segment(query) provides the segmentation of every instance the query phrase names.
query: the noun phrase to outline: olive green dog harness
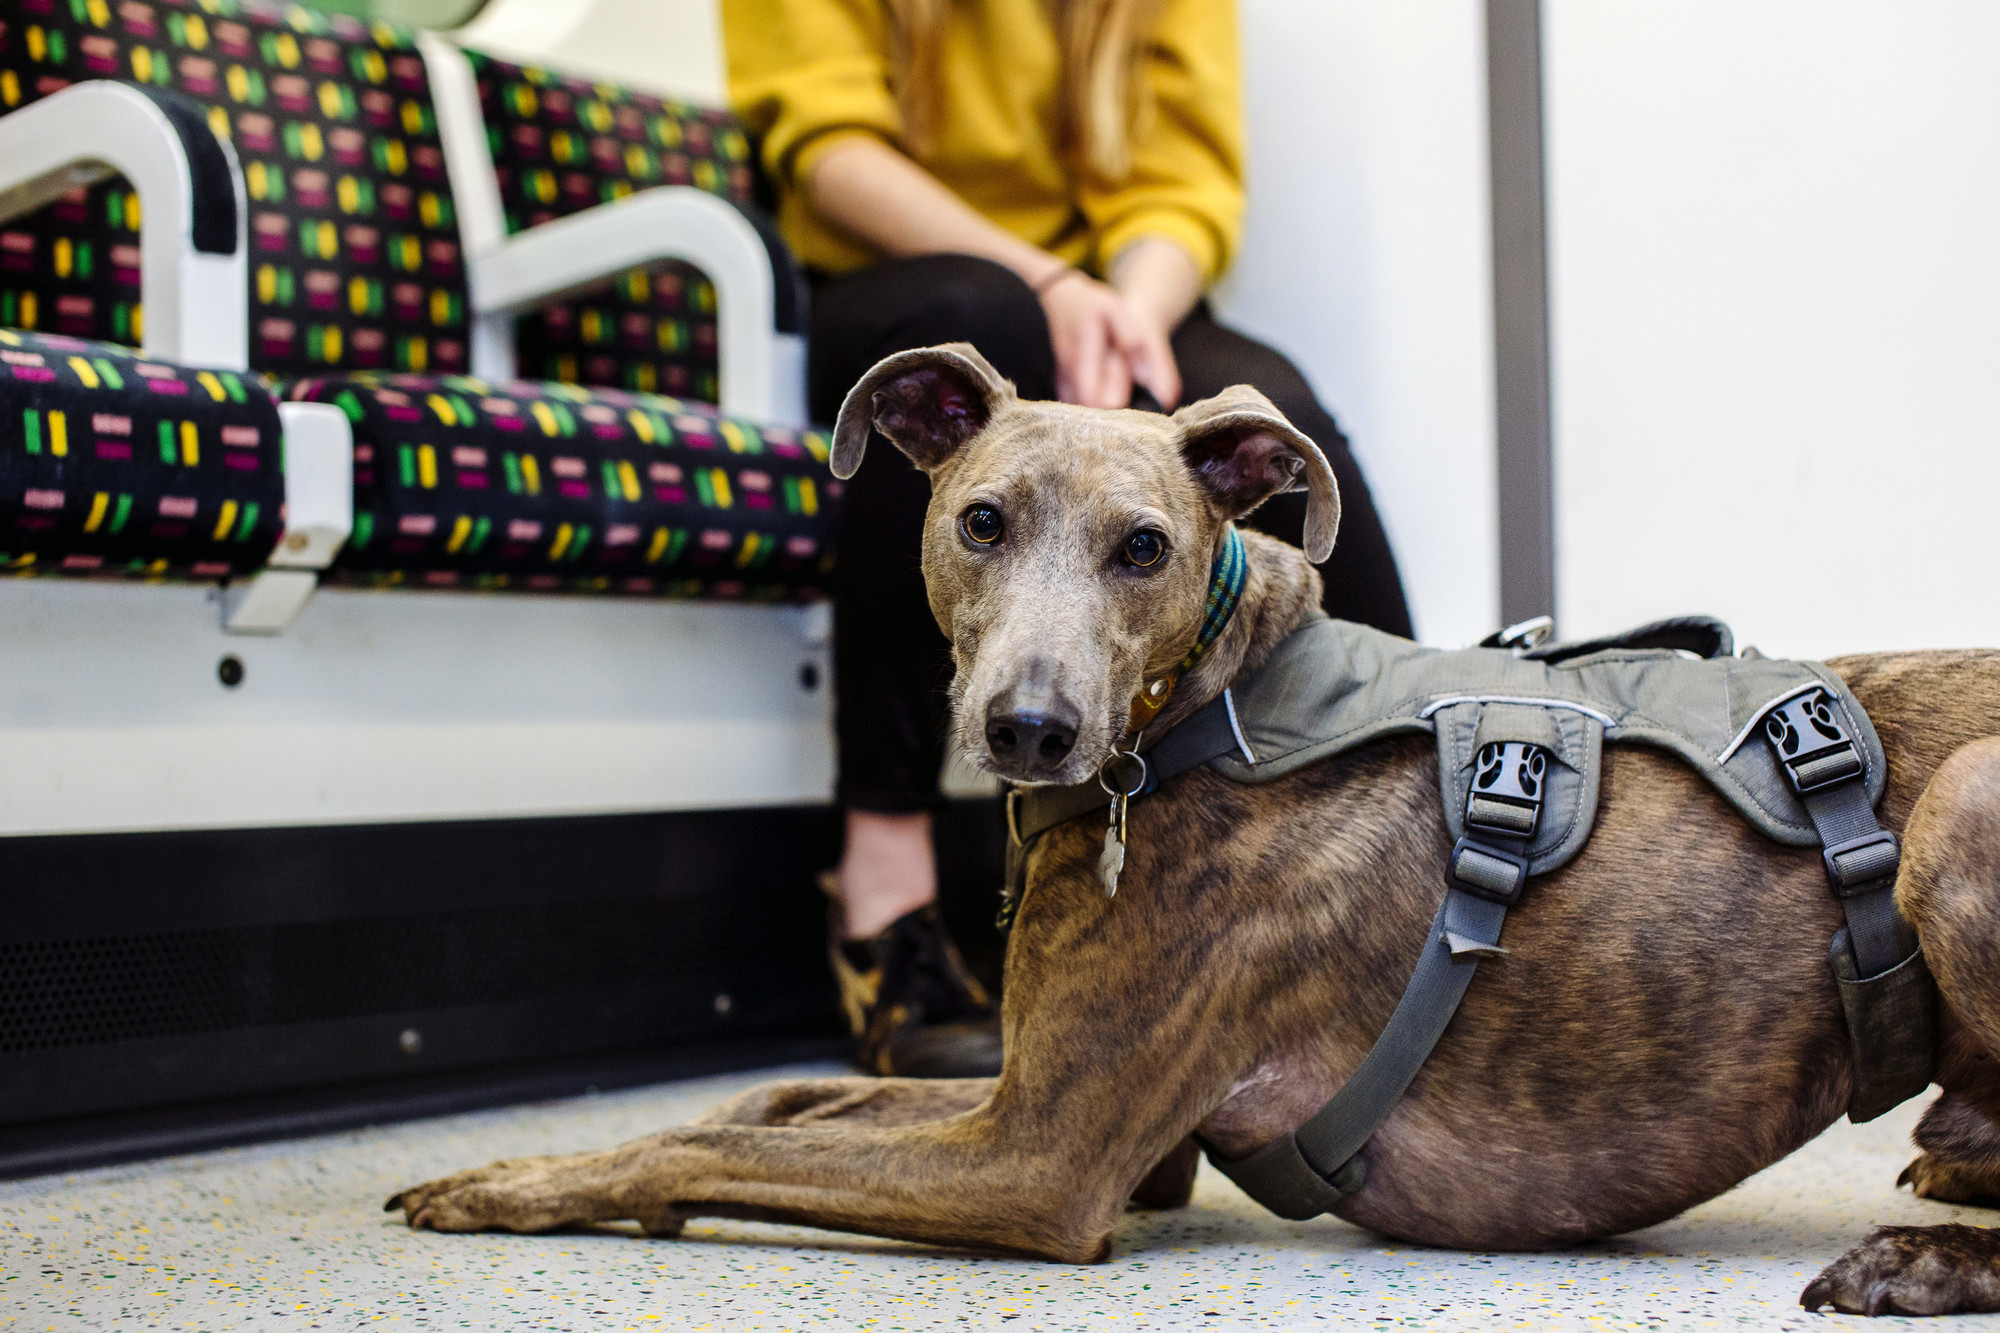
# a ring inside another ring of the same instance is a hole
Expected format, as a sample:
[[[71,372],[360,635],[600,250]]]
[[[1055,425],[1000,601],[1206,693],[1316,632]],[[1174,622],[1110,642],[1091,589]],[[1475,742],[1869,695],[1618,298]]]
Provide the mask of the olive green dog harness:
[[[1563,867],[1583,850],[1595,821],[1603,744],[1638,744],[1668,751],[1691,766],[1761,833],[1787,846],[1817,846],[1848,921],[1829,949],[1856,1060],[1850,1119],[1867,1120],[1927,1087],[1935,1056],[1935,994],[1913,932],[1892,904],[1900,845],[1873,817],[1886,782],[1886,759],[1872,725],[1844,681],[1822,664],[1734,654],[1728,626],[1703,616],[1664,621],[1601,639],[1569,644],[1434,650],[1365,627],[1319,617],[1292,633],[1259,668],[1152,743],[1113,757],[1101,782],[1010,792],[1009,895],[1020,898],[1029,847],[1045,830],[1123,799],[1142,799],[1176,774],[1204,764],[1228,779],[1255,785],[1394,734],[1427,733],[1436,739],[1443,810],[1454,842],[1443,869],[1444,899],[1409,985],[1378,1041],[1333,1099],[1300,1128],[1244,1159],[1209,1158],[1253,1197],[1279,1215],[1299,1219],[1330,1210],[1364,1183],[1363,1145],[1387,1117],[1448,1025],[1481,959],[1500,955],[1503,920],[1533,878]]]

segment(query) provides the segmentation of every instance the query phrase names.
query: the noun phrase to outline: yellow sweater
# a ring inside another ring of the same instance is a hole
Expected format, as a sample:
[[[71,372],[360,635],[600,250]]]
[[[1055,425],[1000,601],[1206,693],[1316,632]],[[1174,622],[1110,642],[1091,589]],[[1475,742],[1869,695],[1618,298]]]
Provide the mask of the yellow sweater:
[[[1163,235],[1185,246],[1208,280],[1224,269],[1240,237],[1243,152],[1234,0],[1166,0],[1141,67],[1155,105],[1133,146],[1133,169],[1122,183],[1078,177],[1059,148],[1059,48],[1047,0],[953,0],[943,43],[942,112],[934,150],[920,163],[985,216],[1013,234],[1100,273],[1122,248],[1143,235]],[[819,155],[847,133],[870,133],[900,148],[901,119],[890,87],[891,37],[885,0],[722,0],[732,100],[760,141],[764,164],[780,191],[779,227],[804,264],[836,273],[873,263],[882,256],[819,218],[798,188]]]

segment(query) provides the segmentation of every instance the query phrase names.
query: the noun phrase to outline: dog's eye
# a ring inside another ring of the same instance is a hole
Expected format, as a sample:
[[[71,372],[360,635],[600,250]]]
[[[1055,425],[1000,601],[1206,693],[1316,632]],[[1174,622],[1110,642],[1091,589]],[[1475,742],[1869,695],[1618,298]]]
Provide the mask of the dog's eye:
[[[1138,567],[1149,567],[1158,563],[1165,553],[1166,545],[1164,536],[1159,532],[1150,529],[1139,531],[1128,538],[1124,550],[1125,558],[1131,564]]]
[[[976,544],[989,545],[997,541],[1003,533],[1004,526],[999,512],[989,505],[976,504],[967,509],[962,516],[961,523],[966,536]]]

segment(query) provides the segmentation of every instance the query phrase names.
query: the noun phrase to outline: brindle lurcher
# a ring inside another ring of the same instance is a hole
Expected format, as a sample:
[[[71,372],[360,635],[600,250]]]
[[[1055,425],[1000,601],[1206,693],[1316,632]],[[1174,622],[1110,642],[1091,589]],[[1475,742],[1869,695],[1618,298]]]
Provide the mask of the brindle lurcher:
[[[1184,1203],[1196,1165],[1192,1133],[1238,1157],[1302,1122],[1352,1073],[1393,1009],[1436,910],[1446,835],[1431,743],[1387,741],[1254,787],[1196,769],[1134,805],[1122,889],[1108,902],[1097,879],[1102,820],[1078,820],[1039,841],[1005,961],[1005,1068],[996,1080],[824,1079],[757,1087],[693,1124],[598,1153],[504,1161],[405,1190],[390,1201],[417,1228],[532,1231],[625,1218],[670,1235],[691,1215],[749,1217],[1082,1262],[1103,1259],[1126,1201]],[[1533,885],[1506,928],[1511,955],[1482,966],[1456,1018],[1408,1094],[1366,1148],[1366,1184],[1339,1215],[1392,1237],[1474,1250],[1554,1247],[1659,1222],[1726,1189],[1806,1143],[1845,1110],[1852,1069],[1825,943],[1843,921],[1815,853],[1767,842],[1682,763],[1646,748],[1606,747],[1599,822],[1584,856]],[[849,394],[836,429],[834,470],[851,475],[872,426],[931,476],[923,561],[932,606],[954,649],[957,741],[1007,779],[1069,783],[1090,778],[1123,733],[1134,693],[1170,670],[1194,640],[1222,527],[1303,478],[1309,490],[1308,550],[1326,557],[1339,505],[1324,457],[1262,398],[1242,387],[1166,416],[1023,401],[967,346],[890,357]],[[1941,1099],[1922,1121],[1908,1180],[1929,1197],[1973,1202],[2000,1194],[2000,651],[1874,655],[1834,662],[1873,719],[1890,759],[1881,819],[1906,839],[1897,899],[1921,937],[1942,996]],[[1879,1230],[1810,1285],[1805,1303],[1873,1313],[2000,1309],[2000,1232],[1962,1226]],[[1250,570],[1234,620],[1174,692],[1154,734],[1215,697],[1319,605],[1319,577],[1298,549],[1246,532]]]

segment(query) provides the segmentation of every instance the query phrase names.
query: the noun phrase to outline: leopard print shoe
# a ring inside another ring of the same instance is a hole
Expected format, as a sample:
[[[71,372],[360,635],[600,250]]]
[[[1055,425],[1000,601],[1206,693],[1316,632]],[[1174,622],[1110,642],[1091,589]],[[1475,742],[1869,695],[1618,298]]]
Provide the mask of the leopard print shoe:
[[[990,996],[969,972],[933,903],[903,915],[876,935],[858,940],[839,939],[841,914],[836,900],[832,914],[829,952],[860,1068],[882,1076],[945,1078],[995,1076],[1001,1069],[1001,1043],[998,1016]]]

